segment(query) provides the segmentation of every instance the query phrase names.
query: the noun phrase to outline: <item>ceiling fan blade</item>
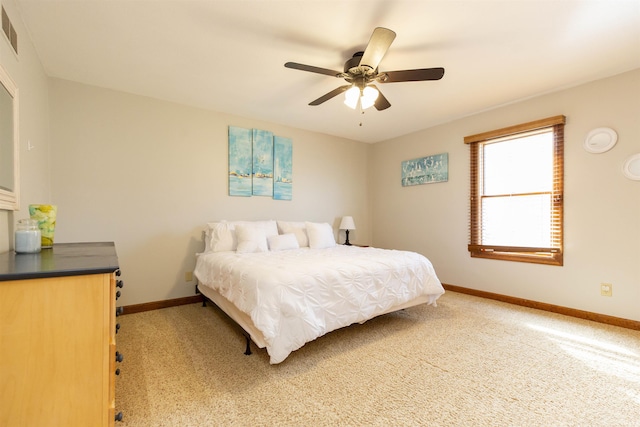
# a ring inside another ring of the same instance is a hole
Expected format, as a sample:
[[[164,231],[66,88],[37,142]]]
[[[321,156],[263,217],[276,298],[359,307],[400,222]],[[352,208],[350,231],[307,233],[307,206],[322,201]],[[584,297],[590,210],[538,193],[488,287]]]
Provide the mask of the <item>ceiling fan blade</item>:
[[[444,68],[439,67],[437,68],[432,68],[396,71],[391,71],[382,73],[382,78],[378,81],[381,83],[404,82],[409,81],[415,81],[438,80],[442,78],[445,72]]]
[[[283,65],[288,68],[300,70],[305,71],[337,77],[340,77],[342,73],[335,71],[329,69],[306,65],[293,62],[288,62]]]
[[[391,30],[381,27],[376,27],[372,35],[361,59],[359,65],[371,67],[372,71],[376,69],[392,43],[396,36],[396,33]]]
[[[374,107],[379,111],[385,110],[391,106],[390,102],[387,99],[378,88],[374,85],[368,85],[370,86],[377,90],[378,90],[378,96],[374,104]]]
[[[352,86],[353,85],[345,85],[339,87],[328,93],[313,101],[309,103],[309,105],[314,106],[315,106],[319,105],[336,96],[344,92]]]

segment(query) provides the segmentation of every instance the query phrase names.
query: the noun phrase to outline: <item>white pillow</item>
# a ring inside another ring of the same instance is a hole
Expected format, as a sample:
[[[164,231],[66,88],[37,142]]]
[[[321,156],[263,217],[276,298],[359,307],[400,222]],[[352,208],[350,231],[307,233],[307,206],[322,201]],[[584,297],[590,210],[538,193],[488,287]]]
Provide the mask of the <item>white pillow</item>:
[[[235,230],[237,239],[237,253],[245,253],[264,252],[268,251],[267,237],[264,230],[261,226],[253,224],[239,224],[235,226]]]
[[[291,234],[285,234],[270,236],[267,238],[269,249],[272,251],[278,251],[296,249],[300,247],[296,238],[295,234],[289,233]]]
[[[214,251],[212,252],[234,251],[237,245],[234,227],[231,223],[225,222],[213,222],[207,224],[207,241],[205,244],[205,252]]]
[[[247,225],[254,226],[260,228],[264,231],[266,236],[278,235],[278,229],[277,224],[275,220],[266,220],[262,221],[234,221],[233,224],[237,226],[238,225]]]
[[[297,239],[299,247],[309,247],[309,242],[305,222],[295,222],[277,221],[277,225],[280,232],[280,234],[288,234],[293,233]]]
[[[328,223],[315,223],[307,222],[305,223],[309,241],[309,246],[313,249],[319,249],[332,247],[336,246],[335,236],[331,227]]]

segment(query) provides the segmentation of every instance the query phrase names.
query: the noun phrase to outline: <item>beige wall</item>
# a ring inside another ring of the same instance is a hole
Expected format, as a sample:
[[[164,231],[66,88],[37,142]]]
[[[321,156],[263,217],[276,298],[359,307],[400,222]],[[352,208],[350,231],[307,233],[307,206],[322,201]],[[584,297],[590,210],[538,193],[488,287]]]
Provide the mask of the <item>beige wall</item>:
[[[15,55],[4,34],[0,34],[0,62],[17,86],[19,99],[20,176],[20,209],[16,211],[0,210],[0,253],[13,249],[14,242],[13,235],[16,221],[29,216],[28,205],[34,203],[49,203],[50,192],[49,171],[49,117],[47,95],[48,80],[32,45],[22,24],[21,18],[13,2],[3,0],[2,3],[19,37],[19,55]],[[31,142],[32,149],[28,151],[28,142]]]
[[[306,220],[331,223],[336,230],[342,215],[353,215],[357,228],[352,240],[369,244],[370,230],[367,168],[370,145],[258,121],[211,112],[147,98],[56,79],[50,82],[52,190],[52,202],[59,206],[55,242],[94,241],[115,241],[126,286],[121,303],[127,305],[193,295],[194,283],[185,283],[184,274],[195,266],[195,253],[202,250],[201,231],[206,222],[215,220],[260,219]],[[278,201],[263,197],[228,197],[228,125],[268,130],[293,140],[293,201]]]
[[[500,108],[374,145],[371,165],[373,243],[378,246],[414,250],[432,259],[441,282],[640,321],[640,182],[623,177],[622,165],[629,156],[640,151],[640,69],[621,75]],[[463,143],[464,136],[561,114],[566,115],[565,142],[565,244],[564,266],[559,267],[471,258],[467,250],[468,222],[469,150]],[[405,160],[445,152],[449,153],[449,182],[403,188],[400,183],[400,163]],[[590,154],[581,147],[589,130],[604,126],[614,128],[620,136],[617,145],[604,154]],[[600,282],[613,283],[613,297],[600,297]]]

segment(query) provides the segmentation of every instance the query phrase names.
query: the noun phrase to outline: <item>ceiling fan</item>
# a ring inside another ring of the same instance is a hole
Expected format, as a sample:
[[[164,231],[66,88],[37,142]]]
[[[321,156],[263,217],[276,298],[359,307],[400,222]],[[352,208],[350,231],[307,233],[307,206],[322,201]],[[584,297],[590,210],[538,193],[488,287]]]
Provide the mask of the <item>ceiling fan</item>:
[[[291,62],[283,64],[288,68],[332,76],[346,80],[349,84],[341,86],[309,103],[312,106],[317,106],[346,91],[345,104],[354,109],[359,105],[364,109],[373,106],[380,111],[388,108],[392,105],[373,83],[387,83],[415,81],[440,80],[444,74],[444,68],[429,68],[395,71],[379,72],[378,66],[396,36],[394,31],[377,26],[373,32],[368,44],[364,51],[357,52],[345,63],[343,73],[323,68]]]

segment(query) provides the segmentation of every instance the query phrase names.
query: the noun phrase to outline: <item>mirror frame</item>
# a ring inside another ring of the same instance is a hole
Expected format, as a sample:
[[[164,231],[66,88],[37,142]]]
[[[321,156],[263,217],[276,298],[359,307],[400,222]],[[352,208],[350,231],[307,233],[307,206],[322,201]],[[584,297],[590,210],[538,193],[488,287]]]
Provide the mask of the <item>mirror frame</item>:
[[[0,141],[0,144],[12,144],[13,150],[13,190],[11,191],[0,188],[0,210],[19,210],[20,179],[19,166],[19,111],[18,90],[15,84],[3,67],[0,64],[0,83],[7,91],[13,99],[12,105],[13,109],[13,141]]]

